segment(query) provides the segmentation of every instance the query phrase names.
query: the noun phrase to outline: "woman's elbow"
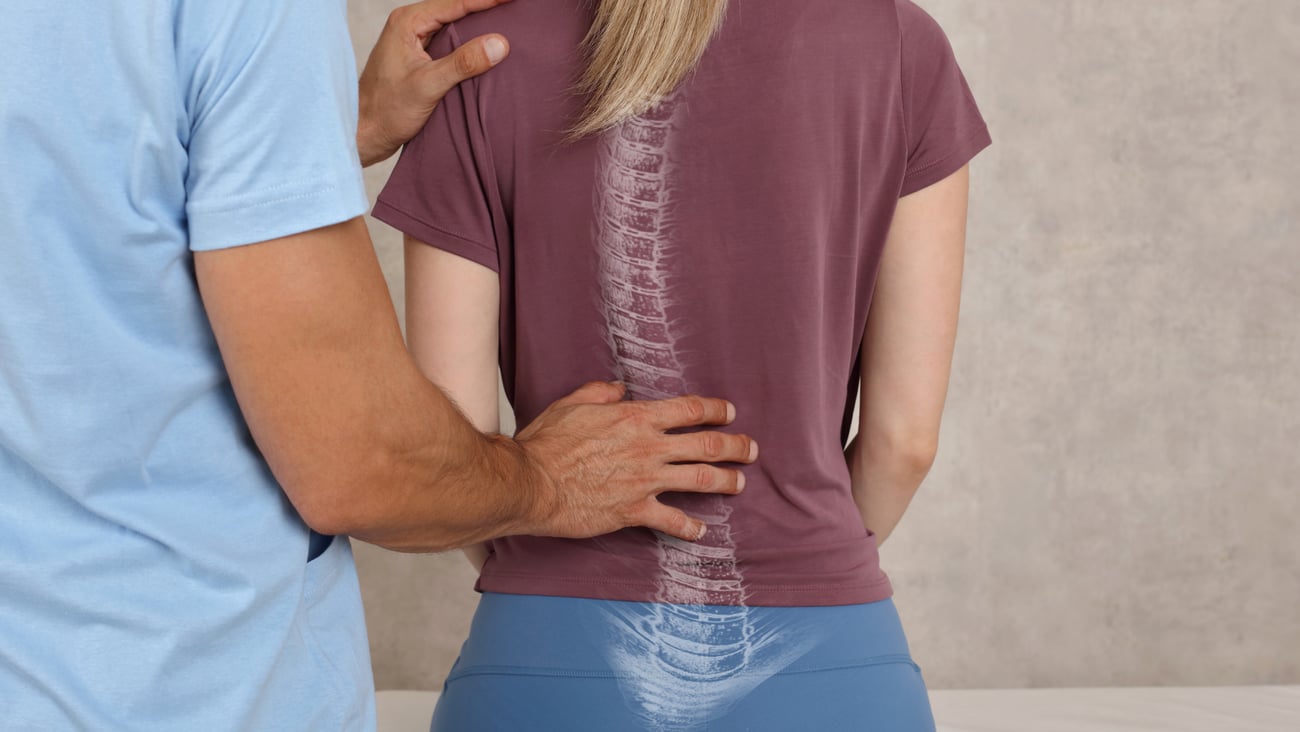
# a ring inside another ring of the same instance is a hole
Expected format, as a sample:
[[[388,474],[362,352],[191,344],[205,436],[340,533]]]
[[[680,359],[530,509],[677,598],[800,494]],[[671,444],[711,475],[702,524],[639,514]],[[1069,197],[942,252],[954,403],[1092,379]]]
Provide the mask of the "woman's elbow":
[[[888,465],[890,472],[921,478],[928,474],[934,463],[938,448],[938,432],[923,429],[911,430],[898,429],[894,430],[878,429],[868,431],[863,435],[866,454],[862,456],[879,465]]]

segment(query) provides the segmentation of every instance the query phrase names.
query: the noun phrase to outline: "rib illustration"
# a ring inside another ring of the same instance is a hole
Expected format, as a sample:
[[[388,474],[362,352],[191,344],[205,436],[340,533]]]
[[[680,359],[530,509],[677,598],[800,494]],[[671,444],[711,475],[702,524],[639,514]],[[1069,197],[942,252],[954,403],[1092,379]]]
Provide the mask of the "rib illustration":
[[[609,657],[625,699],[649,730],[690,730],[719,717],[747,693],[795,657],[797,644],[782,643],[779,631],[758,628],[752,609],[745,605],[746,591],[729,522],[732,509],[721,496],[710,496],[691,509],[707,526],[706,536],[696,543],[657,534],[658,588],[654,603],[624,603],[610,617]],[[686,358],[680,347],[685,324],[674,318],[673,237],[674,124],[683,103],[673,95],[653,109],[610,130],[602,139],[597,169],[596,240],[599,256],[600,302],[605,318],[605,332],[614,369],[635,399],[657,399],[683,395],[691,390],[685,375]]]

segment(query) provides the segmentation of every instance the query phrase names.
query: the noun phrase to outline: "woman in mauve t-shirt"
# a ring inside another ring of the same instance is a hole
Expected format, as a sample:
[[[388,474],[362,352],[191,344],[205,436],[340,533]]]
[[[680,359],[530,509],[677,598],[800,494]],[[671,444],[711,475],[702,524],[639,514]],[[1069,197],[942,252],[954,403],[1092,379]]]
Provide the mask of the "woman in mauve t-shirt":
[[[407,234],[407,322],[410,347],[425,370],[485,432],[498,430],[496,365],[520,424],[585,381],[620,380],[636,400],[696,393],[730,399],[739,411],[732,429],[754,436],[763,451],[736,495],[672,493],[660,499],[705,520],[709,530],[694,544],[635,528],[589,540],[514,535],[471,550],[483,595],[469,637],[442,693],[434,730],[867,730],[916,732],[934,729],[924,682],[908,648],[876,550],[897,523],[934,458],[956,327],[966,219],[967,162],[991,140],[941,28],[910,0],[526,0],[449,25],[432,43],[436,56],[489,29],[511,39],[510,60],[447,95],[422,133],[407,146],[374,214]],[[843,447],[861,379],[861,432]],[[719,475],[709,466],[682,466],[707,483]]]

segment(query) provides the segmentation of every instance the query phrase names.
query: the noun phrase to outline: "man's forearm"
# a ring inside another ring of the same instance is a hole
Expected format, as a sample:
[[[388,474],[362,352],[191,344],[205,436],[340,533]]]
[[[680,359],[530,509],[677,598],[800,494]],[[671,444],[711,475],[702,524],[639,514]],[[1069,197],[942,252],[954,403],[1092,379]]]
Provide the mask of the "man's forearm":
[[[359,219],[254,245],[194,253],[199,288],[236,396],[253,437],[290,501],[309,525],[324,534],[347,533],[397,550],[426,551],[457,547],[510,533],[585,538],[640,525],[690,541],[701,537],[705,524],[656,499],[664,490],[735,494],[743,488],[740,471],[712,463],[751,463],[757,458],[757,445],[746,436],[707,431],[677,434],[683,428],[733,423],[735,407],[722,400],[690,396],[658,402],[622,402],[626,390],[608,383],[590,383],[549,406],[513,440],[480,434],[422,374],[408,352],[363,220]]]
[[[288,497],[309,525],[325,534],[345,533],[400,550],[441,550],[533,527],[533,519],[545,515],[548,486],[514,443],[484,436],[469,424],[440,390],[424,378],[408,354],[362,219],[271,242],[195,255],[199,284],[237,397],[255,439]]]
[[[369,470],[355,472],[349,493],[359,496],[359,505],[352,505],[336,530],[393,550],[424,552],[463,547],[504,535],[537,532],[548,510],[547,485],[520,446],[507,438],[479,433],[436,387],[424,381],[411,384],[402,409],[374,414],[374,430],[358,450],[382,457],[368,463]],[[378,394],[370,404],[395,404]]]

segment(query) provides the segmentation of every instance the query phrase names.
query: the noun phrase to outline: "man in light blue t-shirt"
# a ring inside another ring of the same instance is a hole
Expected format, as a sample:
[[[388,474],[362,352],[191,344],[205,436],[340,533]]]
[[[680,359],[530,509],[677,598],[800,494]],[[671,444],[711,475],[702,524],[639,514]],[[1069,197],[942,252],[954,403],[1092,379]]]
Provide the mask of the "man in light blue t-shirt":
[[[593,384],[560,401],[514,439],[478,434],[409,359],[362,220],[367,204],[359,164],[385,158],[418,130],[446,89],[505,57],[505,39],[488,35],[441,60],[421,51],[429,34],[467,8],[484,9],[498,0],[429,0],[395,11],[363,75],[359,100],[343,0],[139,0],[127,3],[8,0],[0,31],[0,334],[0,728],[7,730],[366,730],[374,727],[371,677],[355,570],[346,534],[402,551],[437,551],[512,533],[586,537],[637,524],[695,539],[702,525],[654,499],[663,490],[738,491],[737,472],[708,465],[689,470],[673,463],[749,462],[749,440],[716,432],[665,434],[681,426],[730,423],[735,410],[720,400],[691,398],[655,403],[621,403],[617,386]]]

